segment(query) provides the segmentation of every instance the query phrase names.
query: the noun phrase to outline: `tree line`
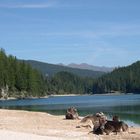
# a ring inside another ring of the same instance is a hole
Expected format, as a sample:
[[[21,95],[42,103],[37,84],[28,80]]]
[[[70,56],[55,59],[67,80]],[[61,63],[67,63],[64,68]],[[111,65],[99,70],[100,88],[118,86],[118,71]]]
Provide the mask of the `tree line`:
[[[85,78],[79,77],[71,73],[66,72],[62,72],[58,73],[52,78],[50,84],[51,82],[52,91],[57,94],[67,94],[69,93],[74,94],[78,93],[79,94],[85,94],[85,93],[89,94],[93,94],[112,93],[118,92],[121,93],[140,93],[140,61],[138,61],[129,66],[117,68],[112,72],[104,75],[98,78],[88,78],[90,77]]]
[[[93,78],[88,78],[88,77],[86,78],[80,77],[71,73],[63,71],[64,72],[60,72],[56,74],[51,78],[49,83],[50,83],[51,88],[49,89],[52,91],[48,91],[51,93],[58,94],[91,94],[92,92],[92,88],[94,80]]]
[[[89,78],[83,78],[71,73],[65,71],[56,73],[53,77],[50,77],[46,76],[39,71],[34,68],[29,64],[28,64],[24,61],[19,60],[15,57],[11,55],[7,56],[4,49],[0,49],[0,97],[5,97],[3,98],[12,97],[20,98],[33,97],[40,97],[52,94],[80,94],[89,93],[91,92],[91,88],[93,84],[92,82],[93,80]]]
[[[97,79],[93,86],[93,93],[106,93],[115,92],[132,93],[140,93],[140,61],[138,61],[129,66],[125,67],[118,68],[116,69],[112,72],[101,77]]]
[[[5,97],[3,98],[12,97],[20,98],[31,97],[41,97],[46,95],[55,94],[93,94],[97,93],[102,94],[100,93],[120,92],[129,93],[131,92],[136,93],[140,93],[140,61],[137,62],[129,66],[115,69],[113,72],[104,75],[98,78],[81,77],[69,72],[63,71],[56,73],[54,76],[50,77],[44,75],[39,71],[35,69],[30,65],[24,62],[25,61],[20,61],[15,57],[11,55],[7,56],[4,50],[0,48],[0,97]]]
[[[74,74],[67,72],[60,72],[56,74],[52,77],[48,83],[49,83],[51,87],[49,91],[49,93],[56,94],[93,94],[112,93],[118,92],[121,93],[140,93],[140,61],[138,61],[129,66],[117,68],[113,71],[111,73],[105,74],[102,76],[98,78],[91,78],[87,77],[87,78],[80,77]]]
[[[4,50],[2,49],[0,49],[0,88],[1,92],[0,96],[3,97],[20,97],[39,96],[43,96],[45,93],[45,82],[44,78],[40,72],[34,69],[29,65],[24,63],[24,61],[18,61],[17,58],[11,55],[7,56]]]

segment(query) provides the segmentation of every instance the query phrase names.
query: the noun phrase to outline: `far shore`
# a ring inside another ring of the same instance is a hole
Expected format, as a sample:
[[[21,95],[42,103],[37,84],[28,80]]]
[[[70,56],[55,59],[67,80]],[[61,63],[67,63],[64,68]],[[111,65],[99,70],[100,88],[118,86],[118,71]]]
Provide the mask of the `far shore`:
[[[18,100],[25,99],[43,99],[51,97],[56,97],[71,96],[100,96],[104,95],[108,96],[112,95],[111,96],[115,95],[113,96],[120,95],[136,95],[133,93],[124,93],[116,92],[114,93],[110,93],[96,94],[56,94],[48,95],[41,97],[17,97],[19,98],[13,97],[9,97],[5,99],[6,98],[0,98],[0,100],[17,100],[20,99]]]
[[[129,132],[121,132],[116,135],[117,134],[103,135],[96,135],[92,133],[88,133],[93,130],[91,128],[81,127],[76,127],[81,125],[80,120],[66,120],[64,115],[60,116],[56,116],[41,112],[35,112],[11,110],[0,109],[0,132],[1,140],[52,140],[127,140],[139,140],[140,138],[140,127],[131,127],[129,128]]]

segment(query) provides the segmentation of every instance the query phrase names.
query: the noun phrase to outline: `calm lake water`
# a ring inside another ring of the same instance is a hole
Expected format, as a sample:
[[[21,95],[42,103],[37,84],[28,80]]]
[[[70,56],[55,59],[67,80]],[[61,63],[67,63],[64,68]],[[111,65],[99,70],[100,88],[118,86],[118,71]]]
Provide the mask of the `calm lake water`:
[[[65,96],[51,97],[43,99],[32,99],[16,100],[0,101],[0,108],[15,109],[25,110],[34,111],[38,111],[47,112],[56,115],[63,115],[66,113],[66,109],[69,107],[73,106],[77,108],[80,115],[83,116],[90,114],[93,114],[100,111],[104,112],[107,116],[111,118],[113,116],[111,115],[116,115],[120,116],[121,120],[123,120],[131,126],[140,126],[140,95],[93,95],[91,96]]]

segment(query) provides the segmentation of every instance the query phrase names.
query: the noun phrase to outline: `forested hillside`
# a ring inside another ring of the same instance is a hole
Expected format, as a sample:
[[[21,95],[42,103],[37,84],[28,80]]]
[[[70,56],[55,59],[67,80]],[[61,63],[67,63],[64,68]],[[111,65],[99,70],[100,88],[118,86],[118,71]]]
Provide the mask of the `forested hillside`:
[[[0,98],[3,97],[3,98],[12,97],[20,98],[31,97],[41,97],[46,95],[59,94],[92,94],[97,93],[102,94],[100,93],[120,92],[129,93],[131,92],[136,93],[140,93],[140,61],[137,62],[129,66],[115,69],[114,71],[101,77],[95,79],[95,78],[87,76],[87,77],[83,76],[79,76],[75,74],[66,71],[62,71],[54,73],[52,76],[45,75],[43,72],[43,74],[34,68],[29,64],[27,64],[27,62],[19,60],[15,57],[11,55],[7,56],[4,50],[0,48]]]
[[[64,71],[72,73],[81,77],[88,77],[97,78],[105,74],[105,72],[95,71],[90,70],[86,70],[75,68],[71,68],[64,66],[57,65],[51,64],[46,63],[32,60],[27,60],[29,61],[24,61],[29,64],[34,68],[42,72],[44,74],[42,75],[52,76],[59,72]]]
[[[105,75],[98,79],[97,80],[93,87],[93,92],[96,93],[103,93],[114,92],[118,92],[131,93],[129,92],[136,93],[140,93],[140,61],[136,61],[138,62],[132,64],[132,65],[125,67],[119,68],[110,73]]]
[[[32,97],[41,97],[50,94],[78,94],[91,93],[92,86],[94,80],[91,78],[86,78],[80,77],[71,73],[64,71],[59,72],[51,76],[47,76],[43,74],[34,68],[29,64],[28,64],[24,61],[19,60],[15,57],[11,55],[7,56],[4,50],[0,48],[0,97],[6,98],[11,97],[21,98]]]
[[[86,78],[80,77],[68,72],[60,72],[56,74],[51,78],[50,82],[52,93],[57,94],[84,94],[88,93],[86,94],[91,94],[92,92],[92,88],[94,81],[94,79],[92,78],[87,78],[89,77]]]
[[[120,92],[129,93],[131,92],[136,93],[140,92],[140,61],[137,62],[131,65],[126,67],[117,68],[112,72],[107,74],[103,74],[101,77],[101,73],[96,73],[91,75],[90,71],[80,71],[79,69],[72,69],[67,69],[67,67],[58,66],[39,62],[35,61],[29,61],[31,65],[39,70],[43,71],[44,74],[47,70],[49,73],[53,73],[51,78],[53,82],[49,82],[51,87],[51,90],[53,90],[53,93],[58,94],[77,93],[83,94],[86,93],[103,93]],[[55,86],[53,85],[55,82]],[[70,78],[74,77],[73,78],[73,79]],[[96,79],[93,78],[97,77],[96,78]],[[76,81],[74,80],[75,78],[76,80]],[[78,70],[79,70],[79,74],[78,71]],[[62,73],[60,72],[63,71]]]
[[[34,69],[28,64],[25,64],[24,61],[20,61],[20,62],[13,56],[12,55],[8,56],[6,55],[4,50],[2,49],[0,49],[0,92],[0,96],[6,98],[12,96],[20,98],[20,97],[39,96],[43,96],[45,93],[45,83],[44,78],[43,78],[41,73]]]

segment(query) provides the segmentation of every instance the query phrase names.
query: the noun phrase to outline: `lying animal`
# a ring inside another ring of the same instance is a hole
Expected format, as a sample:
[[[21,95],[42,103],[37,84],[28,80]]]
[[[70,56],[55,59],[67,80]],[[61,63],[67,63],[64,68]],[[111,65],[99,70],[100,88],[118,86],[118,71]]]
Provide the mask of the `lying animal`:
[[[87,126],[81,125],[83,127],[87,127],[85,126],[92,128],[95,126],[96,127],[100,127],[98,126],[97,126],[100,119],[106,120],[108,118],[103,114],[105,113],[100,112],[92,115],[88,115],[84,117],[81,121],[81,123],[84,123],[89,121],[90,123],[90,125],[85,125]]]
[[[68,107],[65,117],[67,119],[79,119],[78,113],[76,108],[72,107],[70,107],[69,109]]]
[[[105,117],[106,119],[106,116],[101,112],[91,115],[88,115],[84,117],[81,121],[83,123],[89,120],[91,120],[93,124],[94,126],[94,124],[97,120],[98,122],[101,117]]]
[[[117,116],[113,116],[112,120],[115,122],[122,122],[122,131],[124,131],[124,132],[128,130],[128,125],[122,121],[119,121],[119,117]]]
[[[112,132],[116,132],[117,135],[117,132],[121,132],[121,129],[123,131],[127,131],[128,129],[128,125],[122,121],[119,121],[119,118],[116,116],[114,116],[113,119],[113,121],[105,120],[107,121],[99,120],[98,125],[99,126],[93,129],[93,133],[97,134],[97,135],[105,133],[104,132],[108,135]]]
[[[115,121],[117,122],[113,121],[107,121],[107,122],[104,126],[104,132],[108,135],[112,132],[116,132],[117,135],[117,132],[121,132],[121,130],[125,131],[123,130],[125,123],[122,121],[117,121],[119,122]]]

